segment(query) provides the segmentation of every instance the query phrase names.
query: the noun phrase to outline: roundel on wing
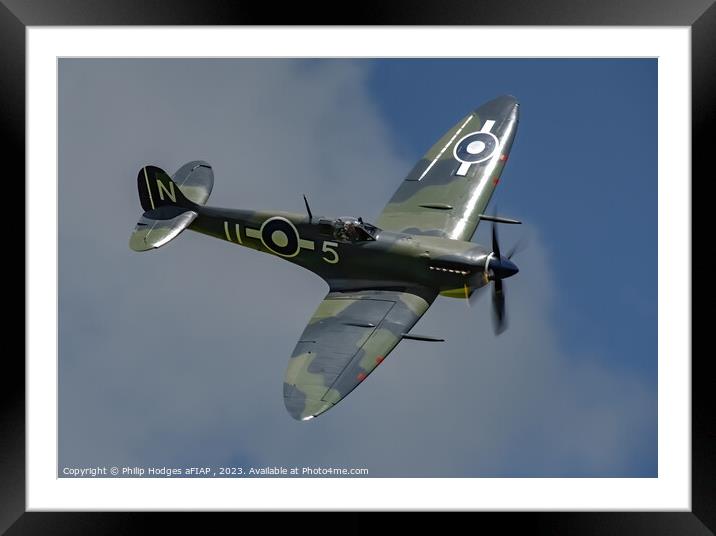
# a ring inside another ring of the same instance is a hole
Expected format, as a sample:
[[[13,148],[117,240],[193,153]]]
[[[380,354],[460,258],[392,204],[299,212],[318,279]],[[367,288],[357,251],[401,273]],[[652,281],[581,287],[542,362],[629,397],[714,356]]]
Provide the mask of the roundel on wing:
[[[498,145],[498,141],[495,135],[489,132],[473,132],[462,138],[454,147],[454,155],[457,160],[462,162],[471,164],[481,162],[490,158],[494,153]]]
[[[269,250],[279,255],[286,257],[292,257],[298,254],[300,248],[298,231],[292,223],[285,218],[277,217],[266,220],[263,224],[260,231],[262,241]]]

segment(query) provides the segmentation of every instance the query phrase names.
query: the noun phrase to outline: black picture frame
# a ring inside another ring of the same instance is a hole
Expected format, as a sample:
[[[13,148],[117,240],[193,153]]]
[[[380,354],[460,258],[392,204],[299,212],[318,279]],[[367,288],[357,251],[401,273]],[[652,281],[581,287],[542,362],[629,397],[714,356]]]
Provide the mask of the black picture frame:
[[[399,24],[436,25],[526,25],[691,26],[692,35],[692,176],[712,177],[713,172],[706,167],[713,151],[708,150],[709,133],[716,125],[714,98],[716,91],[716,7],[711,0],[603,0],[596,2],[577,0],[492,0],[428,1],[416,2],[351,3],[349,11],[342,2],[330,7],[288,3],[280,9],[238,1],[138,0],[0,0],[0,97],[6,172],[12,171],[13,176],[25,176],[25,29],[29,26],[142,25],[213,25],[312,24],[388,25]],[[716,419],[710,402],[714,376],[708,372],[709,355],[692,351],[692,508],[690,512],[584,512],[478,513],[467,522],[498,524],[501,531],[523,528],[531,533],[570,534],[713,534],[716,529]],[[173,522],[185,529],[206,530],[207,514],[184,514],[167,519],[166,513],[44,513],[25,512],[25,365],[16,352],[4,352],[5,383],[0,396],[0,533],[23,534],[132,533],[144,531],[166,531]],[[343,532],[370,528],[372,516],[364,513],[354,513],[340,521]],[[280,525],[294,523],[285,517],[271,520]],[[686,243],[680,255],[689,255],[691,250]]]

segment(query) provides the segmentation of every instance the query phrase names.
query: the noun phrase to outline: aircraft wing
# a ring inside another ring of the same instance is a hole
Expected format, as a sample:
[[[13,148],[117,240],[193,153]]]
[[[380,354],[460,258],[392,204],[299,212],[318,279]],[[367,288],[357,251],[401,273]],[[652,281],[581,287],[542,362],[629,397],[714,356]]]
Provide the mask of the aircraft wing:
[[[330,292],[319,305],[301,336],[289,361],[284,383],[284,400],[287,410],[295,419],[306,420],[325,412],[345,397],[367,377],[388,355],[431,305],[436,296],[436,290],[418,288],[399,291],[389,290],[365,290],[345,292]]]
[[[381,229],[420,235],[432,235],[461,240],[469,241],[473,234],[499,180],[500,175],[508,157],[518,124],[518,103],[513,96],[501,96],[481,106],[460,120],[425,154],[408,175],[393,196],[375,223]]]

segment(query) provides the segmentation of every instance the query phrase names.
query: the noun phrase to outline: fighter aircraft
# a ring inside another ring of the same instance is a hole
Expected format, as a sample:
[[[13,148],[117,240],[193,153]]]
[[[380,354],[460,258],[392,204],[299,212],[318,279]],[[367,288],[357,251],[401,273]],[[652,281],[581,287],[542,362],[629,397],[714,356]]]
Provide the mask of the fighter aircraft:
[[[409,333],[438,295],[468,299],[480,288],[492,283],[493,323],[498,334],[506,328],[504,280],[519,271],[510,259],[514,251],[502,255],[495,223],[521,223],[513,219],[486,214],[486,209],[506,164],[518,124],[519,104],[514,97],[505,95],[487,102],[459,120],[412,168],[373,225],[357,217],[315,217],[304,195],[306,214],[213,208],[205,206],[213,186],[213,169],[204,161],[192,161],[182,166],[171,178],[161,168],[147,165],[137,174],[140,202],[144,211],[128,243],[134,251],[148,251],[162,246],[187,229],[280,257],[316,273],[328,283],[329,290],[308,323],[292,353],[285,376],[283,395],[288,413],[297,420],[309,420],[330,409],[351,392],[377,368],[401,340],[442,341],[438,338]],[[492,221],[492,245],[488,248],[469,242],[481,220]]]

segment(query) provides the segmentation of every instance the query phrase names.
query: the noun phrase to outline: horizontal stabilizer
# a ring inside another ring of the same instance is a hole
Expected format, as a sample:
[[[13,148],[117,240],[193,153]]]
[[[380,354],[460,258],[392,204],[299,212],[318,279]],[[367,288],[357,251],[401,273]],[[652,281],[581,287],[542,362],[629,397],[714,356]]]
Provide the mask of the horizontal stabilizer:
[[[130,238],[129,245],[131,249],[140,252],[158,248],[170,241],[188,227],[197,216],[196,212],[178,206],[166,205],[145,212],[141,217]]]
[[[186,198],[195,203],[201,205],[205,205],[213,188],[214,180],[213,170],[207,162],[198,160],[186,163],[173,174],[172,179]]]

